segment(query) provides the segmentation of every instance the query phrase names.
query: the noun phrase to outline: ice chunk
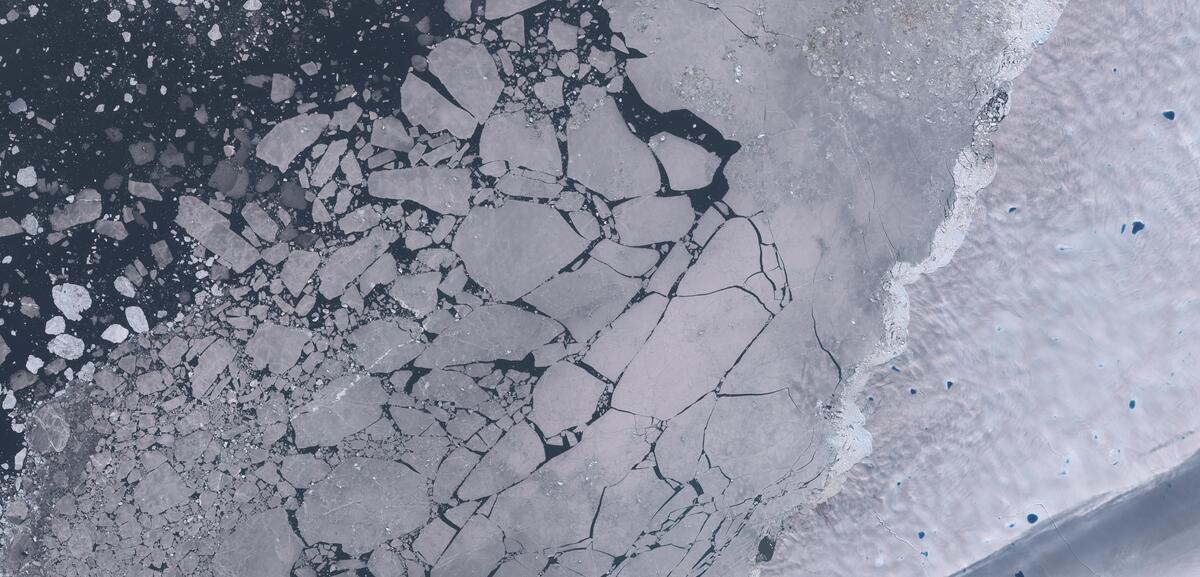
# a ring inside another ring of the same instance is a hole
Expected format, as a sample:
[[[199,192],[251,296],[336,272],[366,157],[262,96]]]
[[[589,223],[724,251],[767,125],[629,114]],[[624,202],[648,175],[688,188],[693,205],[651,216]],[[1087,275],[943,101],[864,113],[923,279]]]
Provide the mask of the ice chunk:
[[[280,103],[290,98],[294,95],[296,87],[296,82],[289,77],[279,74],[273,74],[271,81],[270,98],[273,103]]]
[[[545,182],[554,181],[552,177],[537,178],[537,173],[522,173],[522,170],[505,174],[499,179],[495,188],[507,195],[523,197],[552,199],[559,197],[563,190],[562,185],[555,182]]]
[[[612,211],[616,230],[620,238],[621,244],[636,246],[680,240],[695,223],[695,214],[688,196],[656,197],[636,198],[620,204]]]
[[[485,18],[489,20],[501,19],[526,10],[540,4],[546,0],[487,0],[485,8]]]
[[[423,317],[436,309],[438,300],[437,287],[441,280],[441,275],[436,272],[427,272],[414,275],[403,275],[395,280],[389,290],[389,296],[406,309],[412,312],[418,318]]]
[[[101,338],[114,344],[124,342],[129,335],[129,330],[120,324],[112,324],[105,329],[101,335]]]
[[[162,196],[154,185],[150,183],[131,180],[128,183],[128,192],[133,196],[150,200],[158,201],[162,201]]]
[[[312,401],[298,410],[292,421],[297,447],[302,448],[313,446],[334,446],[342,439],[366,428],[382,416],[383,403],[388,399],[377,378],[359,375],[346,375],[335,379],[315,394]]]
[[[613,397],[613,407],[636,414],[668,419],[714,388],[765,325],[769,317],[767,311],[752,297],[740,290],[728,289],[710,295],[673,298],[662,319],[645,345],[631,363],[616,387]]]
[[[330,122],[330,116],[323,114],[302,114],[277,123],[261,140],[256,147],[256,156],[284,173],[298,155],[316,142]]]
[[[679,482],[686,482],[703,474],[709,467],[703,459],[704,437],[702,433],[709,418],[717,398],[715,394],[709,394],[688,408],[679,415],[669,420],[665,430],[656,443],[655,456],[660,470],[667,477]]]
[[[190,196],[181,196],[179,203],[179,211],[175,220],[191,236],[218,256],[219,259],[237,273],[244,272],[260,259],[259,253],[243,238],[231,230],[228,219],[196,197]]]
[[[116,277],[113,282],[115,290],[122,295],[128,298],[134,298],[136,295],[136,289],[128,278],[124,276]]]
[[[306,493],[302,504],[296,515],[301,534],[308,543],[323,542],[340,545],[344,552],[355,557],[365,554],[385,541],[423,526],[429,514],[430,502],[427,496],[426,480],[402,464],[386,460],[365,458],[348,458],[335,468],[329,477],[318,483]]]
[[[373,551],[367,565],[368,570],[370,574],[376,577],[406,577],[408,573],[405,567],[405,560],[384,546]]]
[[[56,336],[49,342],[48,349],[51,353],[68,360],[74,360],[80,358],[84,351],[85,346],[82,340],[74,336],[64,333]]]
[[[670,188],[679,191],[685,191],[699,189],[709,185],[720,162],[720,158],[696,144],[665,132],[651,137],[652,149],[666,171]]]
[[[399,119],[389,116],[381,116],[373,122],[371,130],[370,145],[406,153],[413,148],[414,142]]]
[[[254,202],[249,202],[242,209],[241,214],[243,218],[257,236],[269,242],[275,241],[279,228],[275,222],[259,204]]]
[[[761,271],[761,247],[756,230],[749,220],[744,218],[735,218],[726,222],[706,245],[699,257],[682,279],[677,289],[677,294],[684,295],[703,294],[730,287],[744,285],[750,277]]]
[[[134,489],[134,501],[142,511],[152,515],[158,515],[171,508],[186,503],[193,492],[184,482],[181,476],[168,464],[163,463],[142,477]]]
[[[44,330],[45,333],[51,335],[57,335],[65,332],[66,322],[64,318],[60,315],[56,315],[49,320],[46,324]]]
[[[608,265],[618,272],[628,276],[641,276],[651,269],[660,259],[660,254],[655,250],[648,248],[627,247],[616,243],[608,239],[602,239],[593,248],[590,254],[598,260]]]
[[[576,49],[577,45],[577,37],[579,33],[579,28],[566,23],[560,19],[556,18],[550,22],[547,37],[558,51],[572,51]]]
[[[674,493],[670,486],[658,479],[653,468],[640,468],[632,471],[618,483],[606,489],[603,500],[595,518],[592,545],[597,551],[616,551],[629,546],[649,524],[654,516]],[[667,566],[658,571],[627,571],[631,575],[660,575],[670,573],[671,567]],[[645,557],[644,553],[637,558]]]
[[[659,294],[651,294],[633,305],[604,331],[593,344],[583,361],[611,380],[618,379],[645,342],[660,320],[669,300]]]
[[[0,238],[15,235],[23,232],[23,229],[17,221],[10,217],[0,217]]]
[[[403,367],[423,352],[425,344],[417,340],[418,334],[403,328],[393,320],[379,319],[368,323],[354,330],[347,339],[354,347],[354,359],[367,371],[373,373],[390,373]]]
[[[432,568],[431,577],[457,577],[471,575],[489,575],[506,552],[503,539],[503,534],[495,524],[481,514],[471,518],[453,540]]]
[[[454,238],[452,249],[462,257],[470,277],[490,292],[497,299],[507,301],[517,299],[551,277],[577,257],[587,247],[587,242],[576,234],[556,210],[549,206],[520,201],[509,201],[499,208],[477,207],[464,220]]]
[[[314,167],[310,176],[310,183],[312,187],[317,188],[324,186],[332,177],[340,164],[340,161],[348,146],[348,141],[344,139],[340,139],[329,144],[316,167]]]
[[[92,300],[90,294],[86,288],[80,285],[69,283],[63,283],[53,287],[51,291],[53,302],[66,318],[73,321],[80,321],[82,312],[88,310],[92,304]]]
[[[503,160],[528,169],[555,175],[562,175],[562,158],[553,126],[546,116],[534,123],[527,120],[525,112],[517,112],[499,114],[488,120],[483,129],[480,139],[480,156],[484,162]]]
[[[459,38],[451,38],[441,42],[434,46],[427,58],[430,72],[436,76],[454,99],[479,122],[483,122],[488,118],[500,95],[504,86],[490,54],[485,47]]]
[[[502,37],[507,41],[514,42],[524,47],[526,42],[525,33],[525,26],[523,16],[516,15],[503,21],[499,26]],[[493,17],[489,15],[490,20]]]
[[[314,252],[295,250],[290,253],[284,264],[281,274],[281,278],[285,288],[295,296],[299,296],[311,278],[321,262],[320,255]]]
[[[390,248],[391,244],[397,240],[398,234],[391,230],[376,228],[363,238],[351,245],[343,247],[334,252],[322,266],[318,274],[320,294],[329,299],[340,297],[349,284],[353,281]]]
[[[561,326],[546,317],[506,304],[493,304],[477,308],[446,329],[415,362],[416,366],[426,368],[445,367],[482,361],[505,360],[520,360],[561,333]]]
[[[50,224],[55,231],[62,231],[81,224],[96,221],[103,213],[103,207],[100,194],[94,189],[86,189],[76,194],[73,202],[62,207],[56,208],[49,217]]]
[[[489,516],[504,531],[506,538],[533,550],[581,541],[587,538],[604,490],[627,476],[634,465],[643,459],[649,449],[646,426],[636,423],[637,417],[618,411],[609,411],[590,426],[581,443],[539,468],[538,473],[499,495]],[[537,514],[530,514],[530,502],[538,503]]]
[[[191,375],[191,386],[193,396],[200,399],[207,398],[213,391],[213,387],[217,379],[226,368],[236,355],[237,351],[229,342],[223,339],[218,339],[210,344],[200,356],[196,366]]]
[[[339,219],[338,224],[343,233],[349,233],[362,232],[374,227],[381,221],[381,216],[378,209],[372,205],[368,205],[357,208]]]
[[[564,78],[560,76],[554,76],[534,85],[533,89],[534,93],[547,109],[554,109],[564,105]]]
[[[373,197],[395,200],[408,200],[440,213],[445,214],[466,215],[470,207],[469,203],[473,190],[469,171],[462,169],[451,169],[428,167],[411,168],[373,171],[368,179],[368,193]]]
[[[528,424],[516,424],[492,447],[458,489],[459,499],[472,500],[494,494],[528,476],[546,458],[541,438]]]
[[[131,306],[124,309],[126,320],[130,328],[136,333],[143,333],[149,331],[149,324],[142,309],[137,306]]]
[[[544,436],[551,437],[570,427],[581,425],[589,421],[598,408],[598,401],[605,388],[605,384],[580,367],[567,361],[561,361],[549,367],[537,382],[533,392],[533,409],[530,418],[539,428]]]
[[[312,484],[325,478],[331,469],[327,463],[308,453],[295,454],[283,458],[281,470],[282,476],[290,483],[299,488],[306,488]]]
[[[459,139],[468,139],[472,137],[478,124],[476,120],[470,113],[447,100],[419,77],[410,74],[405,80],[401,88],[401,103],[404,114],[413,123],[424,127],[428,132],[437,132],[447,130]]]
[[[805,467],[805,463],[811,463],[814,470],[823,465],[820,460],[812,461],[813,452],[821,449],[813,446],[813,436],[822,424],[816,412],[799,408],[786,390],[759,396],[732,396],[719,398],[708,422],[704,437],[704,451],[714,467],[718,467],[733,480],[724,496],[733,502],[759,494],[790,473],[795,474]]]
[[[524,300],[564,325],[576,341],[586,342],[601,329],[618,316],[641,287],[641,282],[622,275],[605,265],[590,259],[578,270],[562,274],[550,279],[527,295]]]
[[[51,402],[37,409],[31,416],[28,438],[28,445],[35,453],[44,454],[51,452],[60,452],[64,450],[70,437],[71,430],[62,406],[55,402]]]
[[[272,373],[279,374],[285,373],[298,361],[302,348],[310,340],[310,333],[306,330],[298,328],[281,326],[273,323],[264,323],[258,327],[254,335],[246,344],[245,351],[252,359],[254,368],[258,371],[268,367]]]
[[[123,223],[119,221],[105,220],[100,220],[94,226],[94,230],[99,234],[113,239],[119,241],[123,240],[128,237],[128,232]]]
[[[598,87],[584,86],[571,121],[567,126],[568,176],[611,200],[655,194],[661,187],[658,166],[652,153],[646,144],[630,132],[616,107],[616,102]]]
[[[444,0],[444,8],[447,14],[457,21],[464,22],[470,19],[472,14],[470,0]]]
[[[222,540],[213,561],[213,567],[216,577],[288,577],[304,543],[296,536],[289,521],[286,510],[282,508],[273,508],[255,514],[237,524],[235,529]]]
[[[17,170],[16,180],[17,184],[26,188],[35,186],[37,183],[37,174],[35,168],[31,166],[27,166]]]
[[[472,408],[491,398],[470,377],[458,372],[435,369],[422,377],[413,385],[412,394],[415,399],[426,399],[441,402],[453,403],[457,408]]]

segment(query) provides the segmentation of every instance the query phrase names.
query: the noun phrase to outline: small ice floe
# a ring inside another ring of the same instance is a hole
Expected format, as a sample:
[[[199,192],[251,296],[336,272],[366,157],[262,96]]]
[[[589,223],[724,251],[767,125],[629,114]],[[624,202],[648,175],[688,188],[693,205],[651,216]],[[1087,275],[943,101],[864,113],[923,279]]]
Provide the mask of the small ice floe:
[[[74,321],[82,320],[81,313],[91,307],[92,301],[89,292],[82,286],[70,283],[63,283],[52,288],[52,300],[67,319]]]
[[[84,349],[84,342],[80,339],[72,335],[64,333],[56,336],[50,342],[47,349],[52,353],[67,360],[74,360],[79,358],[83,355]]]
[[[120,324],[112,324],[103,331],[101,338],[111,343],[118,344],[125,341],[129,335],[129,330]]]

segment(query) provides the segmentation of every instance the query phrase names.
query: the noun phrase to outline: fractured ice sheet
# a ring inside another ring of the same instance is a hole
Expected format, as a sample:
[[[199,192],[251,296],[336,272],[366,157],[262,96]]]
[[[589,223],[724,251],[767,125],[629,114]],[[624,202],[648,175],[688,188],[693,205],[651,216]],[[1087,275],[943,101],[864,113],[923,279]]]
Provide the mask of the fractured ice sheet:
[[[869,355],[894,336],[884,284],[896,262],[922,260],[957,194],[976,191],[992,165],[992,139],[1017,73],[1056,18],[1059,6],[1017,0],[983,6],[878,2],[758,3],[451,0],[445,2],[319,7],[242,2],[216,12],[178,6],[168,19],[138,5],[119,6],[98,21],[117,48],[72,52],[69,89],[87,105],[76,110],[38,96],[57,75],[25,72],[7,100],[17,145],[0,153],[14,208],[0,228],[13,283],[5,285],[4,396],[22,452],[4,456],[14,479],[4,510],[5,571],[14,574],[447,577],[693,576],[750,574],[753,559],[767,560],[784,517],[813,510],[834,495],[868,445],[856,408]],[[5,15],[6,26],[19,32],[57,15],[26,7]],[[179,75],[162,82],[98,73],[119,64]],[[34,49],[0,56],[22,70],[52,69]]]

